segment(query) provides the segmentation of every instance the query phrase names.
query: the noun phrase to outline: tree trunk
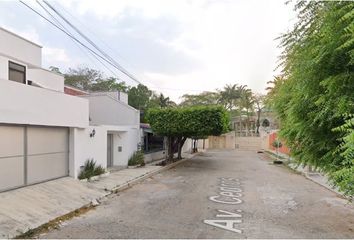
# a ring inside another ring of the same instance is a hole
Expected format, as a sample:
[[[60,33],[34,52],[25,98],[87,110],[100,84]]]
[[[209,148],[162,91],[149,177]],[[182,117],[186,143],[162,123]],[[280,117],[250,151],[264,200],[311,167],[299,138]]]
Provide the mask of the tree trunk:
[[[256,133],[259,134],[260,120],[261,111],[260,108],[257,112],[257,122],[256,129]]]
[[[187,138],[185,137],[179,137],[178,140],[178,154],[177,159],[180,159],[178,160],[182,159],[182,155],[181,154],[182,148]]]
[[[171,162],[173,159],[174,153],[173,148],[173,144],[174,138],[170,136],[168,138],[168,160],[166,161]]]
[[[197,143],[197,139],[193,139],[192,141],[193,145],[192,143],[192,150],[193,148],[192,152],[194,153],[198,152]]]

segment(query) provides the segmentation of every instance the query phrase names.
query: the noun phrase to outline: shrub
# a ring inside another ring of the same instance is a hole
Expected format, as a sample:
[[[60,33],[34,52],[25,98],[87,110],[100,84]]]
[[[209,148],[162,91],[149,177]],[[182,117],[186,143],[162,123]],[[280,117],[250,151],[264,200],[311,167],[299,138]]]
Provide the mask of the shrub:
[[[273,141],[272,146],[276,148],[281,148],[282,147],[282,143],[278,140],[274,140],[276,141]]]
[[[85,164],[78,177],[80,179],[90,179],[91,177],[99,175],[105,173],[105,169],[101,166],[96,166],[96,162],[92,159],[88,159],[85,163]]]
[[[138,165],[143,166],[145,165],[144,159],[144,155],[142,151],[137,151],[129,158],[128,165],[129,166],[134,166]]]

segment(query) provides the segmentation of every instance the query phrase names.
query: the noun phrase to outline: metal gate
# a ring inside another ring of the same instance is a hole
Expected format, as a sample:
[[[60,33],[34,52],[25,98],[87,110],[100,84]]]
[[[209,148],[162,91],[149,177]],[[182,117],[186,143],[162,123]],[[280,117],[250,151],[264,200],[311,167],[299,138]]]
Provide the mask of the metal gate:
[[[69,162],[69,132],[68,128],[54,127],[12,126],[14,125],[0,125],[0,191],[6,190],[41,182],[69,175],[68,174]]]

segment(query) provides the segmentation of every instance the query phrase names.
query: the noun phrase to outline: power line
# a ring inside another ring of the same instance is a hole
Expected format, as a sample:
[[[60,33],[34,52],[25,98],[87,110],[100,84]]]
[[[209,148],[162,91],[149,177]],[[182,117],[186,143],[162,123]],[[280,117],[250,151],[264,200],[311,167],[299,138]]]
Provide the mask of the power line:
[[[137,82],[142,84],[137,78],[130,73],[116,61],[110,56],[105,52],[98,46],[89,38],[84,34],[74,25],[68,20],[57,10],[50,4],[45,0],[42,1],[50,8],[63,20],[72,28],[82,37],[89,43],[98,51],[109,60],[114,63],[119,70],[127,76],[131,78],[133,80]]]
[[[71,35],[64,30],[60,27],[47,18],[37,11],[27,4],[21,0],[19,0],[20,2],[21,3],[38,15],[47,21],[61,31],[71,38],[73,39],[82,46],[87,49],[98,57],[100,58],[115,68],[122,72],[117,66],[108,60],[97,53],[89,47],[84,44],[79,40],[75,37]],[[130,78],[138,83],[142,84],[141,82],[136,79],[132,78]],[[129,75],[126,76],[130,77]]]
[[[94,61],[93,61],[88,53],[83,49],[82,48],[77,42],[73,40],[73,35],[58,19],[57,20],[55,16],[50,13],[48,9],[44,6],[37,0],[36,1],[38,5],[39,3],[39,5],[54,21],[58,24],[67,32],[72,36],[69,39],[73,41],[73,42],[88,58],[93,64],[94,65],[95,65]],[[109,71],[114,75],[116,75],[116,73],[115,73],[109,68],[95,55],[90,52],[89,53],[99,62]],[[117,77],[118,79],[118,76]]]
[[[55,5],[61,9],[62,10],[69,16],[73,19],[75,20],[98,40],[109,50],[124,61],[125,61],[127,65],[130,65],[130,67],[137,68],[136,65],[135,65],[128,61],[125,57],[120,54],[113,48],[103,40],[95,33],[94,33],[92,29],[91,29],[87,26],[77,17],[69,11],[64,8],[58,1],[53,1],[53,2],[50,3],[55,6]],[[145,77],[143,78],[148,78],[146,75],[142,74]],[[53,3],[55,2],[55,4]],[[134,71],[133,72],[134,74]]]

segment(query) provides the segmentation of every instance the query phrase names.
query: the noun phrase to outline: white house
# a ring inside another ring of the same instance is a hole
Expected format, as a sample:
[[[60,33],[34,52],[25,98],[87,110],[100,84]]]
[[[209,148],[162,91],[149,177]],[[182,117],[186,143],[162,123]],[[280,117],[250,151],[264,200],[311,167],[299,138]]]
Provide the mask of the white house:
[[[66,176],[77,177],[86,159],[93,159],[104,168],[112,166],[126,166],[129,156],[137,149],[140,140],[139,127],[139,112],[128,106],[126,97],[121,93],[102,93],[83,96],[72,96],[64,93],[64,80],[63,76],[41,68],[41,46],[25,39],[4,29],[0,28],[0,192],[8,190]]]

